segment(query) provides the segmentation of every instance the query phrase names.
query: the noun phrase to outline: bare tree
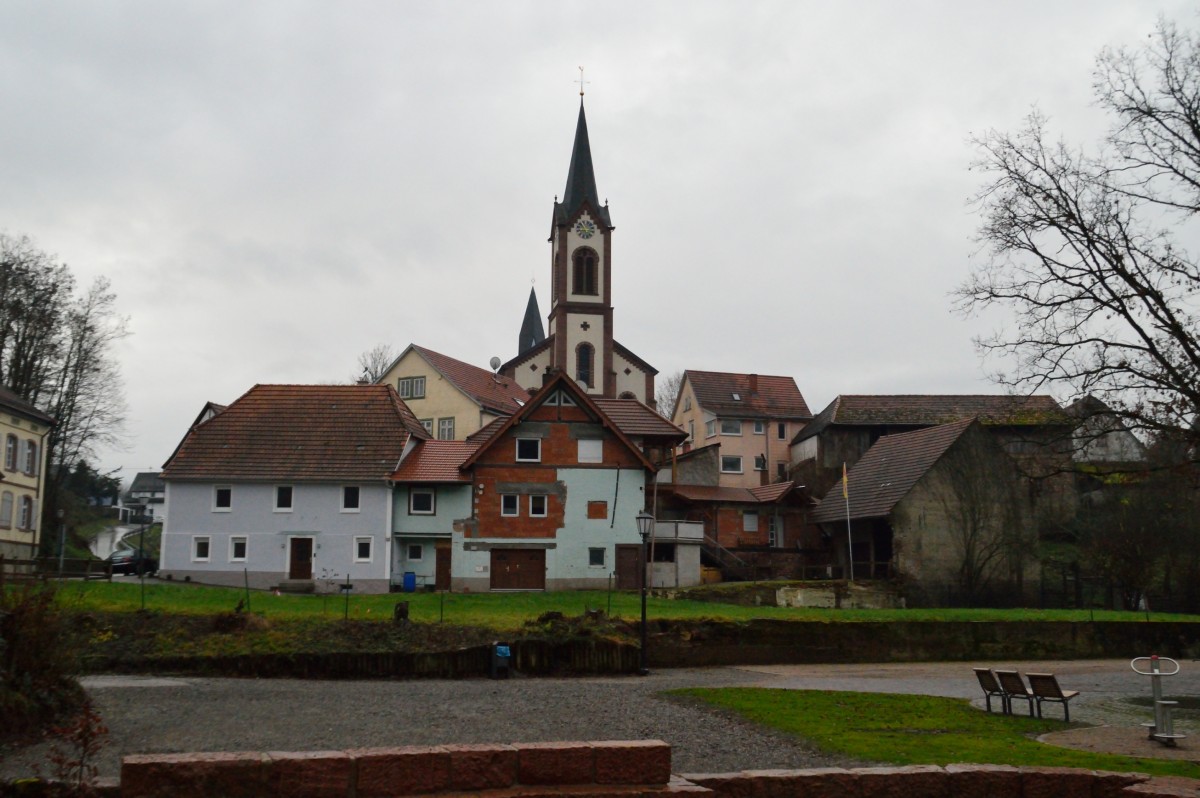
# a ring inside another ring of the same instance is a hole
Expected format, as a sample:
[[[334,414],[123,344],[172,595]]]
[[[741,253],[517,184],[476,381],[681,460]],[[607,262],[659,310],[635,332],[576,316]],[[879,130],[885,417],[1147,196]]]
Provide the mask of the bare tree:
[[[385,343],[380,343],[359,355],[357,361],[358,373],[351,376],[354,382],[363,381],[369,383],[377,383],[384,377],[388,369],[395,360],[396,354],[392,347]]]
[[[106,279],[100,278],[84,293],[76,296],[76,283],[67,266],[59,264],[25,237],[17,238],[0,235],[0,383],[55,418],[56,423],[47,437],[47,454],[50,465],[47,476],[47,500],[41,503],[45,514],[52,515],[57,507],[60,482],[81,459],[95,459],[99,447],[117,444],[121,439],[125,407],[121,378],[112,350],[114,343],[127,334],[126,320],[116,313],[116,299]]]
[[[995,306],[1011,310],[1016,323],[976,342],[983,353],[1002,356],[1006,363],[997,380],[1025,393],[1055,385],[1074,396],[1097,395],[1131,426],[1151,430],[1190,429],[1193,443],[1200,442],[1200,322],[1200,265],[1178,242],[1194,232],[1200,205],[1200,38],[1163,20],[1146,45],[1135,51],[1107,50],[1097,58],[1094,87],[1098,104],[1115,118],[1096,156],[1051,139],[1044,116],[1034,112],[1016,135],[992,130],[976,140],[981,155],[974,167],[990,180],[974,199],[982,218],[979,236],[987,256],[958,291],[959,306],[965,313]]]
[[[656,408],[660,415],[670,419],[680,390],[681,390],[684,378],[684,371],[679,370],[666,377],[657,378],[655,394]]]

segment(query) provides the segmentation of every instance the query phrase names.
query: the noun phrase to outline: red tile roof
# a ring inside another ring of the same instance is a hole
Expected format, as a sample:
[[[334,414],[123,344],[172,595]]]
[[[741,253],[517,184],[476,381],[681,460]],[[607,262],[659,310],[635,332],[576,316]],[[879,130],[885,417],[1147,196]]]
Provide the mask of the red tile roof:
[[[471,482],[471,474],[460,471],[460,466],[479,447],[477,442],[441,440],[428,440],[421,442],[409,453],[391,478],[399,482],[431,482],[442,483]]]
[[[505,424],[507,417],[502,416],[494,419],[479,430],[467,436],[466,441],[474,443],[478,445],[488,440]]]
[[[595,403],[624,434],[631,437],[664,437],[679,442],[686,439],[687,433],[663,417],[646,405],[634,399],[610,399],[596,398]]]
[[[975,418],[909,432],[881,437],[848,472],[849,515],[851,519],[886,517],[896,505],[973,424],[979,424]],[[840,479],[826,495],[811,517],[814,522],[845,521],[847,515],[842,483]]]
[[[705,410],[719,416],[749,418],[811,418],[812,414],[792,377],[686,370],[685,377],[691,385],[698,404]]]
[[[412,348],[422,356],[449,381],[487,410],[507,415],[517,412],[523,403],[528,401],[529,392],[517,384],[514,380],[414,344]]]
[[[162,471],[163,480],[294,481],[348,481],[385,480],[394,472],[409,438],[428,440],[428,434],[389,385],[257,385],[217,415],[192,429]]]

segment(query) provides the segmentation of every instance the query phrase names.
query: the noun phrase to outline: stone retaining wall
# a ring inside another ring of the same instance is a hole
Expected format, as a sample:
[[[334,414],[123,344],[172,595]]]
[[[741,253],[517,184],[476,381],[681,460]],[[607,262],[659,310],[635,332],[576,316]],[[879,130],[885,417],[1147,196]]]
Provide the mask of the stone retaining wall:
[[[569,795],[591,798],[976,798],[1162,798],[1200,795],[1200,781],[1060,768],[1023,768],[993,765],[920,766],[850,769],[777,770],[671,776],[671,746],[659,740],[629,741],[522,743],[507,745],[454,745],[363,749],[317,752],[215,753],[136,755],[124,757],[119,784],[106,784],[100,793],[107,798],[394,798],[419,795],[448,797],[472,794],[480,798],[536,798]]]

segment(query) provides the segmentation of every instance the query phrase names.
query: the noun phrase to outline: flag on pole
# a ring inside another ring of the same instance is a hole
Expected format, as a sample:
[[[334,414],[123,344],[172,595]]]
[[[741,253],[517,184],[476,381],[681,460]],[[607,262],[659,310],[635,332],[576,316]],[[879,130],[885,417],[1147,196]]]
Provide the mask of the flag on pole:
[[[844,499],[845,498],[848,498],[848,482],[846,464],[844,461],[843,466],[842,489]]]

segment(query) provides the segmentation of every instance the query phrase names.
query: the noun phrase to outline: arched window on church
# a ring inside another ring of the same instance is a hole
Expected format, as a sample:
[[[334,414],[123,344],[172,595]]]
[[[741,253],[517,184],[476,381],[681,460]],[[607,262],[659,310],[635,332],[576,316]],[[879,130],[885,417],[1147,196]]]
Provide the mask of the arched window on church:
[[[588,343],[580,343],[576,349],[576,380],[581,384],[585,385],[590,388],[594,386],[594,347]]]
[[[581,247],[574,252],[573,259],[573,293],[587,295],[598,295],[598,257],[595,251],[586,247]]]

